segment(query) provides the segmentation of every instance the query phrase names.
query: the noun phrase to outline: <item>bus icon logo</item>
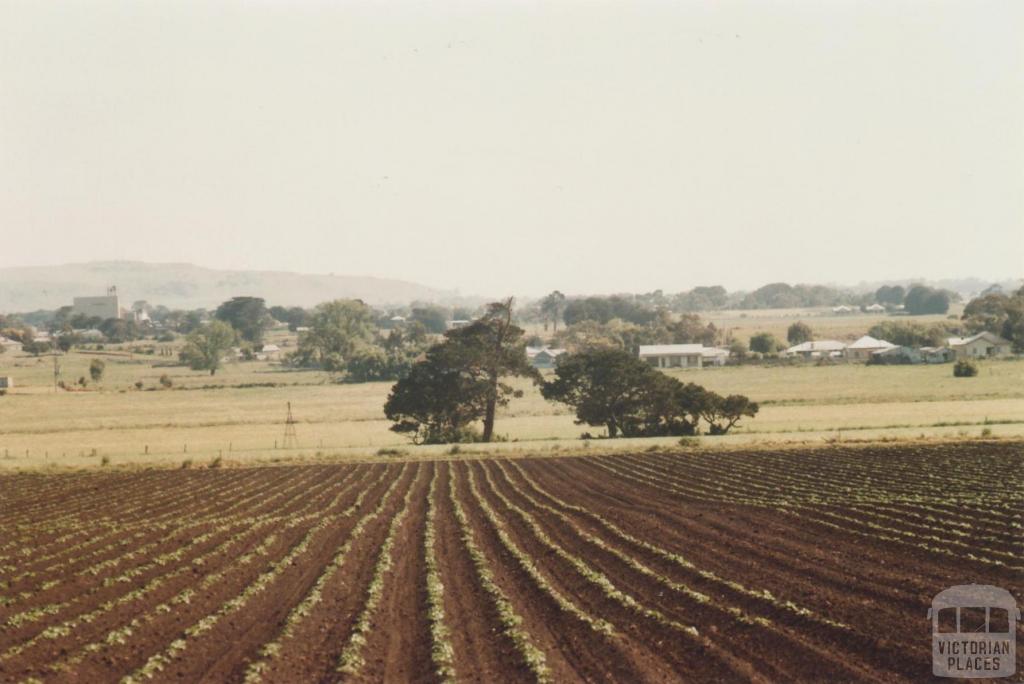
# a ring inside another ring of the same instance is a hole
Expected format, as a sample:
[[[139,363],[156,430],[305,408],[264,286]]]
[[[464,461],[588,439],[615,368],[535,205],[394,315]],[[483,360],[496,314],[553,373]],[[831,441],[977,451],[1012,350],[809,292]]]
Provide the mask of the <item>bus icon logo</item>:
[[[970,584],[954,586],[941,592],[934,597],[928,616],[932,622],[932,640],[933,674],[940,677],[975,678],[994,678],[1010,676],[1015,673],[1016,623],[1021,617],[1014,598],[1004,589],[987,585]]]

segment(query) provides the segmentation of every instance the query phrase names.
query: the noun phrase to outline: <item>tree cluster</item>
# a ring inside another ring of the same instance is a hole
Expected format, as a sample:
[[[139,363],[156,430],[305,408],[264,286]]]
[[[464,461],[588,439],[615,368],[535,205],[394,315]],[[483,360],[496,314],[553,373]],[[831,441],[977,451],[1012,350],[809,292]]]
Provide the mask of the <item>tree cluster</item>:
[[[952,297],[948,291],[929,287],[922,285],[914,285],[907,291],[904,301],[905,311],[912,315],[935,314],[944,314],[948,312]]]
[[[225,322],[218,320],[214,320],[193,331],[187,336],[185,344],[179,355],[180,360],[194,370],[208,370],[212,377],[222,364],[224,356],[234,345],[237,339],[237,334],[234,328]]]
[[[231,299],[221,304],[215,312],[214,317],[219,320],[230,324],[242,339],[253,344],[260,344],[265,333],[269,328],[273,319],[265,304],[265,300],[257,297],[240,296]]]
[[[554,344],[574,352],[593,347],[613,347],[636,353],[640,345],[697,343],[712,346],[720,341],[722,333],[713,323],[706,323],[696,314],[683,314],[674,319],[667,311],[660,311],[646,324],[635,324],[615,318],[605,323],[588,320],[572,324],[554,336]]]
[[[565,303],[562,316],[566,325],[570,326],[583,321],[592,321],[600,323],[607,323],[613,319],[617,319],[638,325],[645,325],[654,321],[658,314],[657,310],[625,296],[616,295],[608,297],[600,297],[596,296],[570,300]]]
[[[710,434],[725,434],[745,416],[753,417],[758,411],[758,405],[742,395],[722,396],[694,383],[684,383],[655,369],[629,353],[618,349],[591,349],[561,358],[555,372],[555,380],[543,384],[541,392],[546,399],[567,404],[575,409],[577,423],[605,427],[609,437],[631,437],[699,434],[702,420],[706,425]]]

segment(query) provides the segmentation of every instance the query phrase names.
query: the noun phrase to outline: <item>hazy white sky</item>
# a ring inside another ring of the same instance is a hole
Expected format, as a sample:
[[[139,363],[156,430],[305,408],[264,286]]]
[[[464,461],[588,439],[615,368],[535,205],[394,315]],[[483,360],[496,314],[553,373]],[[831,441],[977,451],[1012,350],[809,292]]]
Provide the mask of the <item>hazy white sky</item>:
[[[857,1],[549,2],[512,1],[311,3],[277,2],[11,2],[0,1],[0,267],[111,259],[186,261],[209,266],[392,276],[470,293],[682,290],[701,283],[750,288],[768,281],[847,282],[903,277],[1017,277],[1024,271],[1024,2]]]

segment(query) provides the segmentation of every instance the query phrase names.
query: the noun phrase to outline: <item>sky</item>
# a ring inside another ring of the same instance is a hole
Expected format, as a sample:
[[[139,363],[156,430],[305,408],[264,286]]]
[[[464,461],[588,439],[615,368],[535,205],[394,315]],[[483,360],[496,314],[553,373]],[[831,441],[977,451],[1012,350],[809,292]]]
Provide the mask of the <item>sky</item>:
[[[768,282],[851,283],[900,278],[1021,277],[1024,268],[1024,2],[915,0],[631,2],[510,0],[349,2],[45,2],[0,0],[0,267],[106,260],[188,262],[211,267],[394,277],[469,294],[683,290],[703,283],[745,290]]]

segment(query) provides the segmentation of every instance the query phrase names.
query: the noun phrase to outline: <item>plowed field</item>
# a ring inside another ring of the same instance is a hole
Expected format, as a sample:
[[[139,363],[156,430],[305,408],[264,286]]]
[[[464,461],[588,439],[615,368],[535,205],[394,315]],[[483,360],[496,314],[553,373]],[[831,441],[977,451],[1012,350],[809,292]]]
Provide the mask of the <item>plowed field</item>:
[[[933,595],[950,586],[974,582],[1007,588],[1024,606],[1024,444],[1001,442],[734,452],[628,454],[598,457],[289,466],[245,469],[27,474],[0,476],[0,681],[200,681],[231,682],[436,681],[919,681],[931,678],[931,626],[925,615]],[[1018,650],[1018,671],[1024,671],[1024,649]]]

